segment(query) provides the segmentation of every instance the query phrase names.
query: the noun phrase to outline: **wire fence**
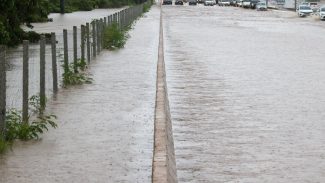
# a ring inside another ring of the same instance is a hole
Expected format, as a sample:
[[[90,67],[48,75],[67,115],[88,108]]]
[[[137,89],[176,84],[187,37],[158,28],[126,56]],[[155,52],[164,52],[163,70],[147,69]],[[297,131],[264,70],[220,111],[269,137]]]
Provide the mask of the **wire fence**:
[[[51,36],[41,36],[40,44],[31,44],[27,39],[23,44],[16,48],[7,48],[4,46],[0,46],[0,137],[4,135],[5,125],[5,118],[6,110],[13,108],[20,110],[24,113],[28,112],[28,101],[31,96],[37,95],[41,98],[50,98],[56,95],[57,91],[63,86],[63,75],[64,71],[63,66],[65,62],[69,64],[81,59],[85,60],[89,65],[93,61],[98,54],[102,51],[103,45],[103,36],[105,28],[111,26],[114,22],[121,29],[127,28],[138,17],[143,13],[145,4],[133,6],[99,19],[95,19],[83,25],[73,27],[73,30],[62,30],[62,33],[51,33]],[[151,1],[146,2],[151,4]]]

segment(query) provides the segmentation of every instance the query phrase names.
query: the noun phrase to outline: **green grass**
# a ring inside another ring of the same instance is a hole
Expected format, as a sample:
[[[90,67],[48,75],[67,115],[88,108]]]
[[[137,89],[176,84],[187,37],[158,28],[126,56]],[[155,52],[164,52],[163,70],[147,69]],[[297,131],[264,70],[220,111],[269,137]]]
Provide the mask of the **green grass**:
[[[115,23],[112,24],[112,25],[105,29],[104,34],[104,43],[103,47],[106,49],[112,50],[116,49],[123,48],[128,38],[127,30],[121,30],[119,29],[117,24]]]

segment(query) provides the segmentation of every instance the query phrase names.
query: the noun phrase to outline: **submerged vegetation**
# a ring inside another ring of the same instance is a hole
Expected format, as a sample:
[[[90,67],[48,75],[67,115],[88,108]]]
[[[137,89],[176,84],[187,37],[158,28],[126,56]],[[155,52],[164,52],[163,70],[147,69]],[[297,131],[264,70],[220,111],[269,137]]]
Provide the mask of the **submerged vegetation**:
[[[72,85],[76,85],[87,84],[92,83],[92,77],[91,79],[85,71],[85,69],[88,67],[85,61],[86,60],[80,59],[75,63],[71,63],[68,65],[63,65],[64,71],[63,75],[62,73],[63,79],[63,87],[66,87]]]
[[[124,30],[119,29],[118,25],[115,23],[105,29],[104,34],[104,42],[103,46],[105,49],[109,49],[111,50],[121,48],[123,48],[129,36],[128,35],[127,30],[124,29]]]
[[[7,110],[6,115],[6,125],[4,135],[0,137],[0,154],[5,152],[13,143],[16,140],[21,140],[25,141],[35,139],[39,139],[39,135],[45,133],[43,132],[48,131],[49,127],[57,128],[57,125],[55,121],[58,118],[52,114],[48,115],[44,113],[43,109],[40,104],[40,96],[32,96],[29,100],[29,112],[28,116],[27,121],[23,120],[22,116],[22,112],[15,109],[11,109]]]

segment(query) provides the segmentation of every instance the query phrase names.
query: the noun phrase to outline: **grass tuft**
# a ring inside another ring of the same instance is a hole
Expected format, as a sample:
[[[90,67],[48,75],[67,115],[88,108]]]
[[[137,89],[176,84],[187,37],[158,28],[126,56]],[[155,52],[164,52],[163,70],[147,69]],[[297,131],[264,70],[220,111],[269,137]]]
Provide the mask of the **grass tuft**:
[[[115,23],[112,24],[112,25],[105,29],[104,34],[104,43],[103,47],[106,49],[112,50],[116,49],[123,48],[129,36],[127,33],[127,30],[121,30],[119,29],[117,24]]]

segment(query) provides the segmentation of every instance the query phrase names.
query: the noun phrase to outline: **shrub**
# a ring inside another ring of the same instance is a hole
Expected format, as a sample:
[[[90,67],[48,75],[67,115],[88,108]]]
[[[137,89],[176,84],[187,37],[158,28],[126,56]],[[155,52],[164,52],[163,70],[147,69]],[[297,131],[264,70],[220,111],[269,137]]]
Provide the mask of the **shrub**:
[[[105,29],[104,34],[104,43],[103,47],[107,49],[110,49],[123,48],[128,38],[127,32],[119,29],[117,24],[115,23]]]
[[[63,78],[63,86],[66,87],[70,85],[75,85],[88,84],[92,82],[92,78],[88,77],[86,73],[84,72],[87,66],[85,60],[79,59],[76,64],[72,63],[67,66],[63,65],[64,69]]]
[[[29,112],[27,121],[23,121],[22,116],[22,112],[15,109],[9,109],[6,113],[6,124],[4,136],[0,136],[0,154],[5,153],[9,146],[11,146],[14,140],[18,139],[23,140],[39,139],[39,135],[44,133],[50,127],[56,128],[57,126],[55,120],[58,118],[54,115],[45,115],[42,108],[40,104],[40,96],[32,96],[29,100]],[[36,114],[36,116],[33,115]]]

